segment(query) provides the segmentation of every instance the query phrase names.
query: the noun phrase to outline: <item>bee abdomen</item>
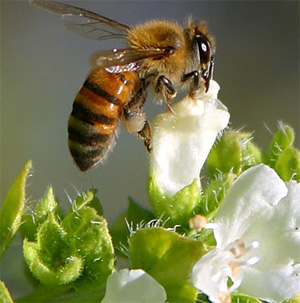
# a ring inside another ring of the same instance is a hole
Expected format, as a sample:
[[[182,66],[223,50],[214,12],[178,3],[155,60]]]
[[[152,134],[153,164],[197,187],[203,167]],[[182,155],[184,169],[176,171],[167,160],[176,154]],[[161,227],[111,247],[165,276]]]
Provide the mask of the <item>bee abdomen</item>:
[[[69,137],[68,141],[69,147],[70,152],[74,160],[80,169],[80,170],[85,171],[99,162],[103,159],[108,151],[112,146],[114,139],[115,127],[107,133],[101,133],[97,127],[98,126],[91,123],[86,122],[71,114],[68,125],[68,131]]]
[[[78,93],[73,104],[73,108],[69,119],[68,128],[68,133],[69,137],[68,142],[70,152],[75,162],[81,171],[85,171],[105,159],[108,152],[113,147],[115,140],[114,140],[121,117],[122,118],[124,106],[128,103],[137,86],[138,76],[133,73],[116,74],[108,73],[103,67],[98,67],[92,71]]]
[[[90,82],[87,86],[87,80],[76,97],[74,102],[68,125],[68,133],[69,137],[68,142],[71,155],[81,171],[85,171],[99,162],[104,159],[108,151],[113,145],[116,129],[119,123],[118,114],[118,106],[114,106],[114,109],[107,110],[107,106],[102,106],[103,103],[111,103],[112,99],[116,104],[118,99],[105,92],[101,87]],[[93,86],[93,90],[89,89]]]

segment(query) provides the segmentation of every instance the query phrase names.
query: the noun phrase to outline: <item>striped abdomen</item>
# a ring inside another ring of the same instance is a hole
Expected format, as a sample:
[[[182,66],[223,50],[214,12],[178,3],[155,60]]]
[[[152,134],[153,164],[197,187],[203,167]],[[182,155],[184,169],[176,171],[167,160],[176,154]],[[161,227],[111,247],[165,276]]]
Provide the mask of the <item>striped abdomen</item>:
[[[69,149],[73,158],[80,170],[85,171],[99,162],[103,160],[108,151],[113,146],[115,134],[117,130],[124,106],[128,103],[135,91],[138,80],[137,74],[130,72],[125,72],[121,74],[115,74],[107,72],[104,68],[98,67],[92,71],[75,98],[72,111],[68,123]]]

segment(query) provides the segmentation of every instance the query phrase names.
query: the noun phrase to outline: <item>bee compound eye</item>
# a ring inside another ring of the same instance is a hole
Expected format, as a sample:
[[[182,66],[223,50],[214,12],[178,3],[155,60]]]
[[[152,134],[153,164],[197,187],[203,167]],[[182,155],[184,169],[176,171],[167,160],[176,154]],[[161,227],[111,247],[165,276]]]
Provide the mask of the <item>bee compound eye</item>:
[[[197,44],[199,49],[200,59],[202,64],[206,64],[209,63],[211,54],[210,47],[210,45],[206,37],[202,36],[197,36],[199,37],[196,37]]]

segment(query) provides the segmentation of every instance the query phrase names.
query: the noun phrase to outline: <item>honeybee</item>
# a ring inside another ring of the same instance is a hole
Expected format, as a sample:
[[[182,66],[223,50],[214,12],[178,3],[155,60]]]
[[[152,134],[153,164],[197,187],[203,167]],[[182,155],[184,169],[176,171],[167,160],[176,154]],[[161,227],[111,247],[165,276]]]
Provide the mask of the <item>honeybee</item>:
[[[215,46],[215,41],[204,22],[188,18],[185,28],[173,21],[163,20],[157,20],[149,21],[135,27],[128,26],[90,11],[77,7],[53,1],[39,0],[29,0],[33,5],[55,13],[61,14],[65,25],[69,30],[86,38],[101,40],[112,39],[122,39],[128,44],[127,48],[93,53],[90,58],[93,68],[76,97],[68,124],[68,142],[70,152],[75,162],[81,171],[85,171],[102,161],[114,144],[115,135],[120,121],[122,118],[128,132],[138,134],[143,140],[149,153],[151,149],[151,131],[150,124],[143,109],[146,98],[146,91],[149,84],[154,89],[157,99],[164,100],[171,111],[171,101],[176,95],[179,88],[188,85],[191,97],[204,84],[206,91],[208,90],[210,81],[213,75]]]

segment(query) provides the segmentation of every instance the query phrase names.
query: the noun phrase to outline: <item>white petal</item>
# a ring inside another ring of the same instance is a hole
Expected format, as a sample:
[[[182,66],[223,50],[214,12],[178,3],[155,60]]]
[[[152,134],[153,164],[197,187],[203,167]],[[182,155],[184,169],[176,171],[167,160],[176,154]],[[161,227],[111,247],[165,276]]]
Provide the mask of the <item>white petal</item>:
[[[142,303],[154,303],[152,302],[162,303],[166,301],[166,293],[163,287],[155,280],[149,275],[141,269],[133,270],[123,269],[118,272],[114,272],[108,279],[107,284],[106,293],[102,303]]]
[[[241,289],[249,294],[266,300],[279,301],[285,300],[291,298],[300,292],[300,183],[292,182],[287,183],[288,191],[288,195],[282,199],[275,207],[273,216],[268,220],[255,223],[258,231],[255,236],[254,228],[250,227],[246,233],[245,237],[255,237],[260,238],[261,246],[261,259],[259,263],[253,267],[245,269],[245,277],[242,283]]]
[[[199,96],[202,99],[195,100],[189,97],[187,97],[173,106],[173,112],[167,112],[159,115],[152,121],[152,152],[150,155],[150,175],[156,174],[158,183],[167,196],[172,196],[180,190],[197,179],[200,188],[200,181],[199,176],[201,169],[214,142],[219,131],[227,126],[229,119],[229,114],[226,108],[216,97],[218,89],[217,83],[212,81],[211,90],[208,94]]]
[[[281,267],[277,266],[273,270],[265,271],[261,271],[256,268],[257,267],[247,268],[244,273],[244,278],[241,285],[240,290],[250,295],[264,300],[271,301],[281,301],[290,299],[300,293],[300,264],[295,265],[289,264]]]
[[[215,221],[219,227],[214,232],[218,247],[226,246],[229,243],[241,238],[251,226],[255,229],[256,227],[256,223],[260,220],[264,221],[271,217],[274,211],[274,207],[282,198],[286,196],[288,190],[285,184],[272,168],[262,164],[252,167],[240,175],[231,187],[218,212]],[[249,242],[260,240],[255,238],[248,238]],[[258,228],[257,233],[262,232]]]
[[[242,238],[246,245],[252,241],[259,241],[260,262],[252,266],[244,266],[244,278],[239,289],[252,296],[271,301],[280,301],[290,299],[300,292],[300,183],[292,182],[285,184],[272,168],[262,164],[251,168],[242,174],[234,183],[220,208],[215,220],[214,229],[217,247],[223,248],[236,239]]]

